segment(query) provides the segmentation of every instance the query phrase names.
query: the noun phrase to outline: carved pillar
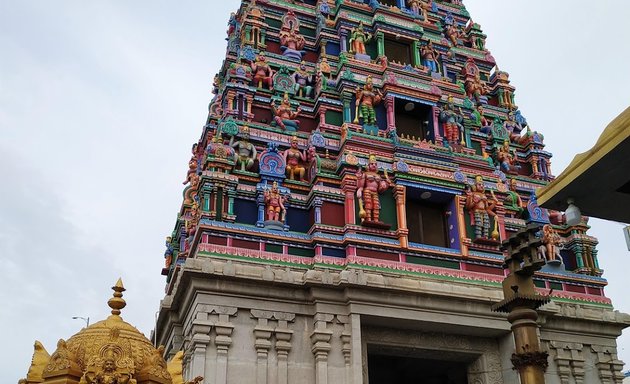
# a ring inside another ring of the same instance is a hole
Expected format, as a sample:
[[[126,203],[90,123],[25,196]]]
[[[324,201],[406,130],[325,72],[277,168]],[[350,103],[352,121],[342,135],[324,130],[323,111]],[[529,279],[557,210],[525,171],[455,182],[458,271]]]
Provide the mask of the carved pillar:
[[[420,42],[417,40],[415,40],[412,45],[412,58],[413,62],[412,64],[414,67],[418,67],[422,66],[421,58],[420,53]]]
[[[323,202],[321,198],[319,197],[315,197],[313,202],[314,210],[314,220],[315,224],[321,224],[321,209]]]
[[[378,57],[385,56],[384,37],[384,33],[380,31],[376,33],[377,47],[377,55]]]
[[[265,215],[265,209],[264,194],[261,192],[259,192],[256,199],[257,204],[258,208],[258,219],[256,223],[257,228],[258,227],[264,227]]]
[[[464,213],[465,197],[463,196],[456,196],[455,199],[456,210],[458,217],[457,223],[458,223],[461,251],[463,256],[469,256],[469,241],[467,235],[465,223],[466,217]]]
[[[234,326],[230,321],[230,316],[235,316],[238,308],[229,308],[220,308],[216,311],[219,312],[219,317],[218,321],[215,325],[216,334],[215,343],[217,349],[216,356],[216,376],[215,384],[227,384],[228,351],[228,350],[232,343],[231,335],[234,328]]]
[[[352,363],[351,359],[352,353],[352,337],[350,317],[349,316],[337,315],[338,322],[343,325],[343,330],[340,337],[341,339],[342,347],[341,351],[344,359],[345,369],[345,383],[350,384],[352,379]]]
[[[385,98],[384,103],[386,108],[387,120],[387,132],[389,133],[396,130],[395,113],[395,97],[390,95]]]
[[[258,323],[254,329],[255,340],[254,345],[257,353],[256,382],[258,384],[266,384],[268,377],[268,355],[271,348],[271,337],[273,329],[268,323],[273,313],[256,310],[251,310],[252,317],[257,319]]]
[[[575,380],[576,384],[584,384],[585,368],[584,370],[585,361],[583,353],[584,346],[576,342],[571,350],[572,357],[571,364],[571,368],[573,376]]]
[[[351,339],[351,347],[352,349],[351,354],[352,384],[363,384],[363,361],[364,355],[362,351],[363,347],[361,333],[361,322],[360,315],[356,314],[350,315]]]
[[[442,138],[440,134],[440,127],[439,120],[438,115],[439,117],[440,110],[438,107],[434,106],[433,108],[432,106],[432,116],[434,131],[434,136],[435,140],[433,141],[437,144],[441,144],[442,142]]]
[[[602,384],[621,384],[624,378],[624,376],[621,371],[623,367],[624,363],[617,358],[616,348],[604,346],[593,345],[591,348],[592,352],[596,355],[595,362],[595,367],[597,368]]]
[[[291,342],[293,331],[288,328],[288,323],[294,320],[296,314],[288,313],[274,313],[274,317],[279,321],[275,330],[276,341],[275,345],[277,356],[277,380],[278,384],[288,384],[288,356],[292,347]]]
[[[560,379],[561,384],[569,384],[571,373],[571,358],[572,360],[571,350],[570,346],[566,343],[555,341],[549,341],[549,348],[552,352],[554,361],[556,365],[557,369],[557,373]]]
[[[206,192],[204,192],[203,195],[203,211],[205,212],[209,212],[210,210],[210,193]]]
[[[407,226],[406,213],[406,187],[402,185],[396,185],[394,188],[394,197],[396,202],[397,218],[398,229],[397,231],[400,244],[401,248],[408,248],[408,235],[409,231]]]
[[[345,224],[349,224],[352,225],[356,224],[355,203],[355,196],[357,185],[357,181],[355,176],[351,175],[345,175],[342,181],[342,189],[345,195],[344,212]]]
[[[227,215],[228,215],[227,219],[231,221],[235,219],[234,214],[234,204],[236,195],[236,191],[234,187],[232,187],[227,190],[228,201],[227,206]]]
[[[347,37],[348,35],[348,31],[345,29],[341,29],[339,33],[340,41],[340,46],[341,52],[347,52],[348,41]]]
[[[352,118],[351,105],[352,96],[350,93],[344,92],[341,97],[342,97],[343,105],[343,119],[345,123],[350,123],[352,122]]]
[[[319,313],[315,315],[314,329],[311,335],[312,348],[312,352],[315,356],[315,384],[328,384],[328,355],[331,349],[330,341],[333,332],[327,328],[328,322],[332,321],[334,316],[330,314],[323,314]]]

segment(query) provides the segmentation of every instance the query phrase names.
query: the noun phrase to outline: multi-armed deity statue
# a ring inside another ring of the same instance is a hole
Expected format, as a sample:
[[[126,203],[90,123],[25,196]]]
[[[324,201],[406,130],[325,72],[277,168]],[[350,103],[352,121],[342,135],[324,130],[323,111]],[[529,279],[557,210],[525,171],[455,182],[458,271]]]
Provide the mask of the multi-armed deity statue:
[[[466,190],[466,201],[465,205],[469,212],[472,226],[474,227],[475,240],[486,239],[499,240],[498,225],[496,219],[494,222],[494,229],[490,234],[490,217],[496,217],[495,210],[498,202],[493,192],[489,198],[486,194],[483,178],[480,176],[476,176],[474,185]]]
[[[358,26],[352,29],[349,43],[350,43],[350,53],[366,56],[366,44],[370,42],[372,38],[371,34],[365,31],[363,22],[360,22]]]
[[[362,224],[369,226],[374,225],[382,226],[384,224],[380,220],[380,211],[381,207],[379,195],[386,191],[392,184],[386,170],[383,178],[378,172],[378,165],[375,155],[370,155],[368,161],[367,168],[364,172],[360,167],[357,171],[356,175],[358,188],[356,194],[359,204],[359,214]]]

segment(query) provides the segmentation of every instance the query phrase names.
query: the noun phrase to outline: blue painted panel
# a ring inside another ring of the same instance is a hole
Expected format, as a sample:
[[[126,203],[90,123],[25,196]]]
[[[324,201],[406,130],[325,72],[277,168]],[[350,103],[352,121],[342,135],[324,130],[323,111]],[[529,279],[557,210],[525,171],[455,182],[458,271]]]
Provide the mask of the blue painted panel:
[[[236,215],[236,222],[239,223],[246,224],[255,225],[257,220],[258,211],[256,203],[253,201],[241,199],[236,198],[234,204],[234,211]]]

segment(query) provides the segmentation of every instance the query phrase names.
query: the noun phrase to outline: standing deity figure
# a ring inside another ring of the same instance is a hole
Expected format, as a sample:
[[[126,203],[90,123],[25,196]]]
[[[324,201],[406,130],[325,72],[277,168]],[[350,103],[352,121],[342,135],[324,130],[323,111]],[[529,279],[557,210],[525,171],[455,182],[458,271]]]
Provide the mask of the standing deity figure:
[[[356,107],[354,123],[358,123],[360,118],[362,118],[364,125],[375,126],[377,121],[376,117],[375,106],[381,102],[382,96],[380,90],[374,88],[373,83],[373,79],[371,75],[366,78],[366,83],[362,89],[357,86],[356,93]]]
[[[294,28],[293,29],[283,28],[280,33],[280,41],[282,46],[288,49],[295,51],[299,51],[303,49],[305,44],[305,40],[303,36]]]
[[[304,52],[302,51],[306,43],[306,40],[300,32],[300,23],[294,12],[290,10],[282,19],[282,24],[279,35],[281,47],[284,56],[294,60],[301,61]]]
[[[295,120],[301,111],[301,109],[298,105],[297,111],[292,111],[291,104],[288,93],[285,93],[280,105],[276,107],[275,102],[272,101],[271,108],[274,115],[274,122],[285,131],[296,131],[299,126],[299,121]]]
[[[504,172],[513,173],[517,173],[520,167],[518,164],[516,155],[515,150],[511,150],[509,140],[504,140],[504,145],[498,148],[497,159],[499,161],[501,168]]]
[[[356,194],[359,204],[359,213],[362,223],[367,222],[380,222],[379,218],[380,214],[380,207],[379,194],[383,193],[390,187],[391,183],[386,170],[382,178],[378,173],[378,169],[376,157],[370,154],[366,171],[364,172],[359,168],[356,174],[358,188]]]
[[[475,234],[475,239],[488,239],[490,234],[490,216],[496,217],[495,209],[498,202],[493,193],[491,199],[486,196],[483,178],[480,176],[476,176],[474,187],[466,189],[466,201],[465,205],[470,214],[471,224],[474,228]],[[498,240],[498,232],[496,218],[495,220],[495,228],[492,234],[493,239]]]
[[[269,89],[272,89],[273,81],[273,72],[266,59],[265,55],[261,52],[257,56],[255,61],[251,64],[252,71],[254,72],[254,78],[253,76],[254,83],[258,88],[262,88],[263,84],[268,86]]]
[[[463,114],[460,107],[459,114],[455,109],[453,98],[449,95],[447,103],[442,110],[439,117],[443,125],[444,136],[449,145],[454,146],[460,144],[460,131],[465,130],[462,124],[463,120]]]
[[[312,90],[312,80],[313,76],[308,71],[306,65],[303,60],[300,65],[293,75],[293,78],[295,82],[295,94],[300,97],[310,97]]]
[[[234,142],[234,136],[231,136],[229,146],[235,148],[235,154],[234,152],[236,166],[240,166],[241,171],[251,170],[254,164],[257,154],[255,146],[249,141],[250,135],[249,127],[243,126],[240,133],[240,140]]]
[[[285,212],[284,199],[281,194],[278,187],[278,183],[274,181],[272,185],[271,189],[266,189],[264,193],[265,210],[267,214],[267,221],[284,221]]]
[[[290,180],[295,180],[295,176],[298,175],[299,177],[299,181],[305,181],[305,178],[304,178],[306,170],[304,165],[306,161],[306,154],[304,151],[300,151],[298,147],[298,140],[296,136],[293,136],[291,140],[291,144],[289,148],[284,151],[283,156],[285,160],[286,166],[286,172]]]
[[[169,268],[171,264],[174,252],[174,248],[172,244],[172,237],[168,236],[166,239],[165,243],[166,249],[164,253],[165,263],[165,268]]]
[[[227,35],[230,36],[234,33],[238,33],[239,29],[239,21],[238,17],[236,13],[232,12],[229,19],[228,24],[228,28]]]
[[[428,10],[431,9],[430,1],[418,0],[407,0],[407,6],[411,12],[415,15],[422,15],[423,20],[426,22],[428,21]]]
[[[560,262],[562,259],[560,253],[560,248],[559,246],[561,241],[560,237],[553,227],[549,224],[545,224],[543,227],[543,237],[542,239],[543,245],[540,246],[539,250],[539,254],[545,257],[547,261],[559,260]]]
[[[477,104],[481,103],[481,97],[486,94],[487,94],[488,90],[487,86],[481,81],[479,74],[477,74],[473,77],[467,77],[465,81],[465,88],[467,96],[472,100],[476,101]]]
[[[360,22],[358,26],[352,29],[349,44],[350,42],[350,53],[366,55],[366,50],[365,45],[372,39],[372,35],[364,30],[363,22]]]
[[[428,44],[421,48],[421,52],[422,64],[426,67],[433,72],[438,72],[438,59],[440,56],[439,52],[434,48],[433,43],[429,40]]]

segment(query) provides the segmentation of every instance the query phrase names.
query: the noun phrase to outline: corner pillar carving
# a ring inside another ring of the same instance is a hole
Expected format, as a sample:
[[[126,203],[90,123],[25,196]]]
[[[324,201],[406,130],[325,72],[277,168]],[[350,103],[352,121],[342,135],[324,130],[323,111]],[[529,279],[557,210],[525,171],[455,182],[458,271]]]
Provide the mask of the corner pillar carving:
[[[312,352],[315,356],[315,384],[328,384],[328,356],[331,349],[330,341],[333,333],[327,326],[333,319],[335,315],[329,314],[325,314],[317,313],[314,318],[314,329],[311,335],[312,348]]]

